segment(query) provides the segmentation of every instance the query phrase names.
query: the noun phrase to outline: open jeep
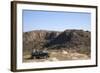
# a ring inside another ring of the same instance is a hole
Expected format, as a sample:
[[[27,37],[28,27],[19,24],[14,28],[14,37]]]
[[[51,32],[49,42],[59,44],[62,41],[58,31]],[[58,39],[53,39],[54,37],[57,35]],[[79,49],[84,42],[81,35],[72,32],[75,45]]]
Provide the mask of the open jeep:
[[[44,51],[36,50],[32,52],[31,57],[33,59],[45,59],[49,57],[49,53],[46,51]]]

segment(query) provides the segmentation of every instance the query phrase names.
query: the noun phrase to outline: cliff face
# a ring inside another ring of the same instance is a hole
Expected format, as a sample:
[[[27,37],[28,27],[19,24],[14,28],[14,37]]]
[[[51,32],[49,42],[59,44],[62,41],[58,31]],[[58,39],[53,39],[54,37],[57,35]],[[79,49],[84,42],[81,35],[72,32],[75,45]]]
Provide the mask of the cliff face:
[[[26,51],[34,49],[46,49],[44,48],[49,49],[67,49],[71,48],[72,49],[77,49],[77,47],[79,51],[80,50],[82,49],[82,51],[85,47],[85,49],[90,51],[90,44],[91,46],[90,41],[91,43],[90,39],[91,41],[91,33],[89,31],[77,30],[66,30],[62,32],[54,31],[39,30],[34,30],[36,31],[24,32],[23,35],[23,50]]]

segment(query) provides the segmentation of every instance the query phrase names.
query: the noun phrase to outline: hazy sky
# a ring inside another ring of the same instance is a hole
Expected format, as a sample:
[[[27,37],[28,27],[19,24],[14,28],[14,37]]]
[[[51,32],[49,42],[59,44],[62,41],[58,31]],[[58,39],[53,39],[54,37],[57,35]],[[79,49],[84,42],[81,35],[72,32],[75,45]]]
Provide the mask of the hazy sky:
[[[67,29],[78,29],[89,30],[90,32],[91,26],[91,14],[89,13],[84,13],[80,12],[82,13],[74,12],[61,12],[47,11],[37,11],[27,10],[23,10],[23,32],[35,30],[50,30],[59,31],[63,31]]]

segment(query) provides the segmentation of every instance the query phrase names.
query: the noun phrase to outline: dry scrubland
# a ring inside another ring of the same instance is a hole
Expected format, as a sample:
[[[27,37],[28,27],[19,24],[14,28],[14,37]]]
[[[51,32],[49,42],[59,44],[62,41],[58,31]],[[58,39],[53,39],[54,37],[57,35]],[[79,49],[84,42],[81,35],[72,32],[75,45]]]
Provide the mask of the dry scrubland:
[[[23,62],[39,62],[52,61],[58,61],[71,60],[83,60],[90,59],[90,56],[86,54],[79,53],[74,51],[68,50],[70,51],[66,50],[49,50],[49,57],[44,59],[31,59],[31,55],[32,54],[28,53],[22,57],[24,58]]]
[[[91,46],[90,42],[91,38],[90,34],[92,34],[88,31],[78,30],[66,30],[62,32],[54,31],[37,30],[36,30],[35,31],[25,32],[23,34],[23,62],[38,62],[53,61],[57,61],[72,60],[84,60],[89,59],[91,58],[90,53],[91,55],[91,49],[90,45]],[[40,59],[33,59],[29,58],[31,57],[31,54],[33,49],[44,50],[46,49],[48,51],[49,55],[49,57],[48,58]]]

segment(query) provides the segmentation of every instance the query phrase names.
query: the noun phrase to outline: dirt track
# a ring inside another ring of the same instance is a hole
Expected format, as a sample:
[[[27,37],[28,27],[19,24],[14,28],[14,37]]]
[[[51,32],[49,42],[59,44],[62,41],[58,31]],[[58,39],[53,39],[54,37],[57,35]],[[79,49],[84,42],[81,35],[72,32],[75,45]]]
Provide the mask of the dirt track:
[[[49,53],[50,57],[45,59],[30,59],[31,55],[24,55],[23,59],[24,57],[23,62],[39,62],[52,61],[59,61],[72,60],[83,60],[90,59],[90,57],[88,55],[75,52],[69,51],[71,52],[65,51],[67,50],[64,50],[60,51],[49,51]]]

